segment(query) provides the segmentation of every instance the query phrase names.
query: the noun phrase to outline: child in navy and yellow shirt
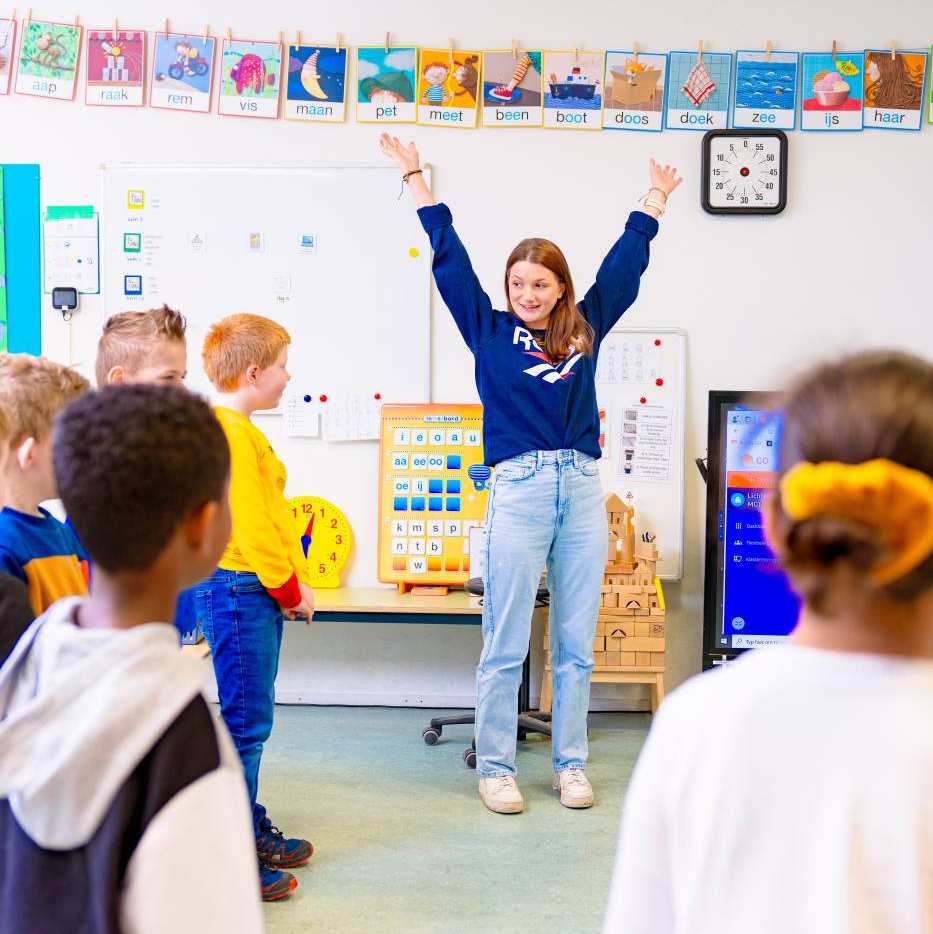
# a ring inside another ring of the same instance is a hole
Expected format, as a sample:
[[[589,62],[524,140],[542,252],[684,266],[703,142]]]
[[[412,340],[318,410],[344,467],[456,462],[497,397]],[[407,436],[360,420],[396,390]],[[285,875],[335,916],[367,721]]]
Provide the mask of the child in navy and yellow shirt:
[[[0,570],[0,667],[22,634],[32,621],[34,616],[25,585],[19,577]],[[0,507],[5,499],[5,473],[7,461],[9,455],[10,421],[5,408],[0,405]]]
[[[252,314],[235,314],[214,324],[206,336],[203,352],[204,370],[217,391],[215,413],[227,439],[231,455],[230,502],[233,528],[230,540],[212,577],[194,587],[197,616],[211,649],[221,711],[242,761],[252,810],[262,894],[266,902],[285,897],[298,883],[287,870],[305,864],[314,850],[307,840],[287,837],[273,825],[257,798],[259,770],[263,746],[271,733],[275,702],[274,687],[285,617],[310,619],[315,601],[302,551],[284,493],[287,472],[264,435],[249,419],[254,412],[277,407],[288,380],[287,349],[290,339],[286,330],[272,320]]]
[[[88,556],[73,531],[40,506],[41,502],[58,498],[51,456],[51,430],[55,417],[64,406],[88,387],[88,382],[74,370],[46,359],[25,354],[2,354],[0,358],[0,404],[9,423],[10,451],[3,475],[4,497],[0,520],[0,571],[19,579],[26,586],[33,611],[38,616],[60,597],[86,594],[88,587]]]

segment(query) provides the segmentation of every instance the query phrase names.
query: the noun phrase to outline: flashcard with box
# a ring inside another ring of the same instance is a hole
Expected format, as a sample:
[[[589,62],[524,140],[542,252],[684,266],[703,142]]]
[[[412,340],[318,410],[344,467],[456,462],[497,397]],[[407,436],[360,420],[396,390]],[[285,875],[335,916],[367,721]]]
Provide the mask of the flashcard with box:
[[[483,522],[491,470],[484,465],[482,435],[482,407],[477,404],[411,404],[383,406],[381,414],[379,495],[378,576],[381,581],[398,584],[402,591],[410,586],[463,585],[470,577],[469,532]]]

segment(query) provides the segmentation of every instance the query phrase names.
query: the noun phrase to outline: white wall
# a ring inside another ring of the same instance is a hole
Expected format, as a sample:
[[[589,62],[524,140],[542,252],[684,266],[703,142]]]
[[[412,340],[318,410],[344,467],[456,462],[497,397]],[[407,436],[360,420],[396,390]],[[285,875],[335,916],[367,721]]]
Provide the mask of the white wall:
[[[705,398],[708,388],[772,389],[814,357],[878,344],[932,352],[933,328],[926,306],[929,217],[933,208],[933,133],[790,134],[789,207],[780,218],[716,220],[699,208],[700,133],[570,133],[527,129],[462,131],[402,126],[434,166],[435,193],[450,204],[480,277],[497,297],[504,258],[517,240],[533,234],[552,238],[565,249],[582,292],[647,182],[648,156],[678,165],[686,179],[665,216],[639,300],[625,318],[630,326],[679,325],[688,331],[687,463],[705,452]],[[821,50],[837,39],[842,50],[886,45],[894,35],[901,47],[924,48],[933,40],[933,24],[919,0],[879,8],[866,0],[746,4],[737,16],[734,2],[697,5],[681,0],[632,8],[600,0],[568,10],[566,3],[546,0],[533,6],[510,4],[429,7],[421,0],[398,0],[389,7],[373,0],[310,9],[294,0],[258,6],[239,0],[202,0],[195,20],[184,20],[184,12],[131,1],[120,6],[120,23],[159,28],[168,12],[175,27],[199,31],[207,20],[217,33],[229,24],[240,35],[274,38],[280,28],[322,41],[341,31],[348,43],[380,43],[387,28],[398,42],[443,43],[452,35],[460,48],[509,47],[513,35],[530,47],[626,48],[636,38],[644,50],[694,47],[701,34],[710,51],[761,47],[769,37],[779,49]],[[118,112],[13,96],[0,99],[0,161],[40,161],[45,203],[97,202],[99,164],[104,161],[328,161],[369,162],[377,158],[373,126],[311,126],[150,111]],[[280,697],[331,702],[471,703],[473,666],[481,644],[476,628],[323,624],[289,633],[279,683]],[[372,447],[324,447],[283,440],[273,418],[261,423],[289,464],[292,489],[329,495],[346,508],[359,534],[368,524],[376,489]],[[696,672],[700,661],[704,488],[689,465],[686,480],[686,577],[667,589],[671,611],[668,637],[671,683]],[[473,400],[472,362],[440,301],[435,296],[432,370],[433,398],[445,401]],[[99,308],[91,296],[69,329],[47,309],[42,326],[45,352],[59,359],[91,363]],[[374,542],[363,540],[356,550],[349,584],[375,585]],[[594,688],[594,707],[643,701],[639,689]],[[79,7],[84,24],[110,23],[114,8],[97,0]],[[372,498],[344,494],[347,475],[371,484]],[[36,14],[73,18],[75,8],[52,2]]]

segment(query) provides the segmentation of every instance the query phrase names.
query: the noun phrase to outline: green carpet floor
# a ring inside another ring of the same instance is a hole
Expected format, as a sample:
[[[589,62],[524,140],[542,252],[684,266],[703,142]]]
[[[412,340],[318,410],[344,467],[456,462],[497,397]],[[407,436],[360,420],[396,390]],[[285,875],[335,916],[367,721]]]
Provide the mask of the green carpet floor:
[[[590,760],[588,773],[596,792],[596,807],[582,812],[562,808],[551,788],[550,741],[536,737],[519,744],[518,779],[527,807],[522,815],[496,815],[484,809],[477,795],[475,773],[464,766],[461,753],[472,737],[471,726],[449,727],[435,748],[422,743],[421,731],[435,711],[412,709],[278,706],[272,736],[264,754],[259,793],[274,822],[291,835],[308,836],[317,849],[309,865],[295,872],[300,888],[286,901],[264,906],[268,934],[295,934],[312,931],[334,934],[514,934],[518,932],[586,934],[600,930],[614,858],[621,799],[650,722],[647,713],[599,713],[590,715]]]

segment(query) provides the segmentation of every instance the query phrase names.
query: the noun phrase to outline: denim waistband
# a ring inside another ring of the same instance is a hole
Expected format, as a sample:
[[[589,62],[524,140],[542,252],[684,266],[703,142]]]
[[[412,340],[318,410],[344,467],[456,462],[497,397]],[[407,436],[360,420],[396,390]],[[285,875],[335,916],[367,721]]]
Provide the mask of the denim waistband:
[[[592,458],[574,449],[563,449],[551,451],[533,451],[528,453],[536,456],[538,470],[545,465],[551,464],[561,466],[571,466],[578,467],[583,463],[590,461]]]

